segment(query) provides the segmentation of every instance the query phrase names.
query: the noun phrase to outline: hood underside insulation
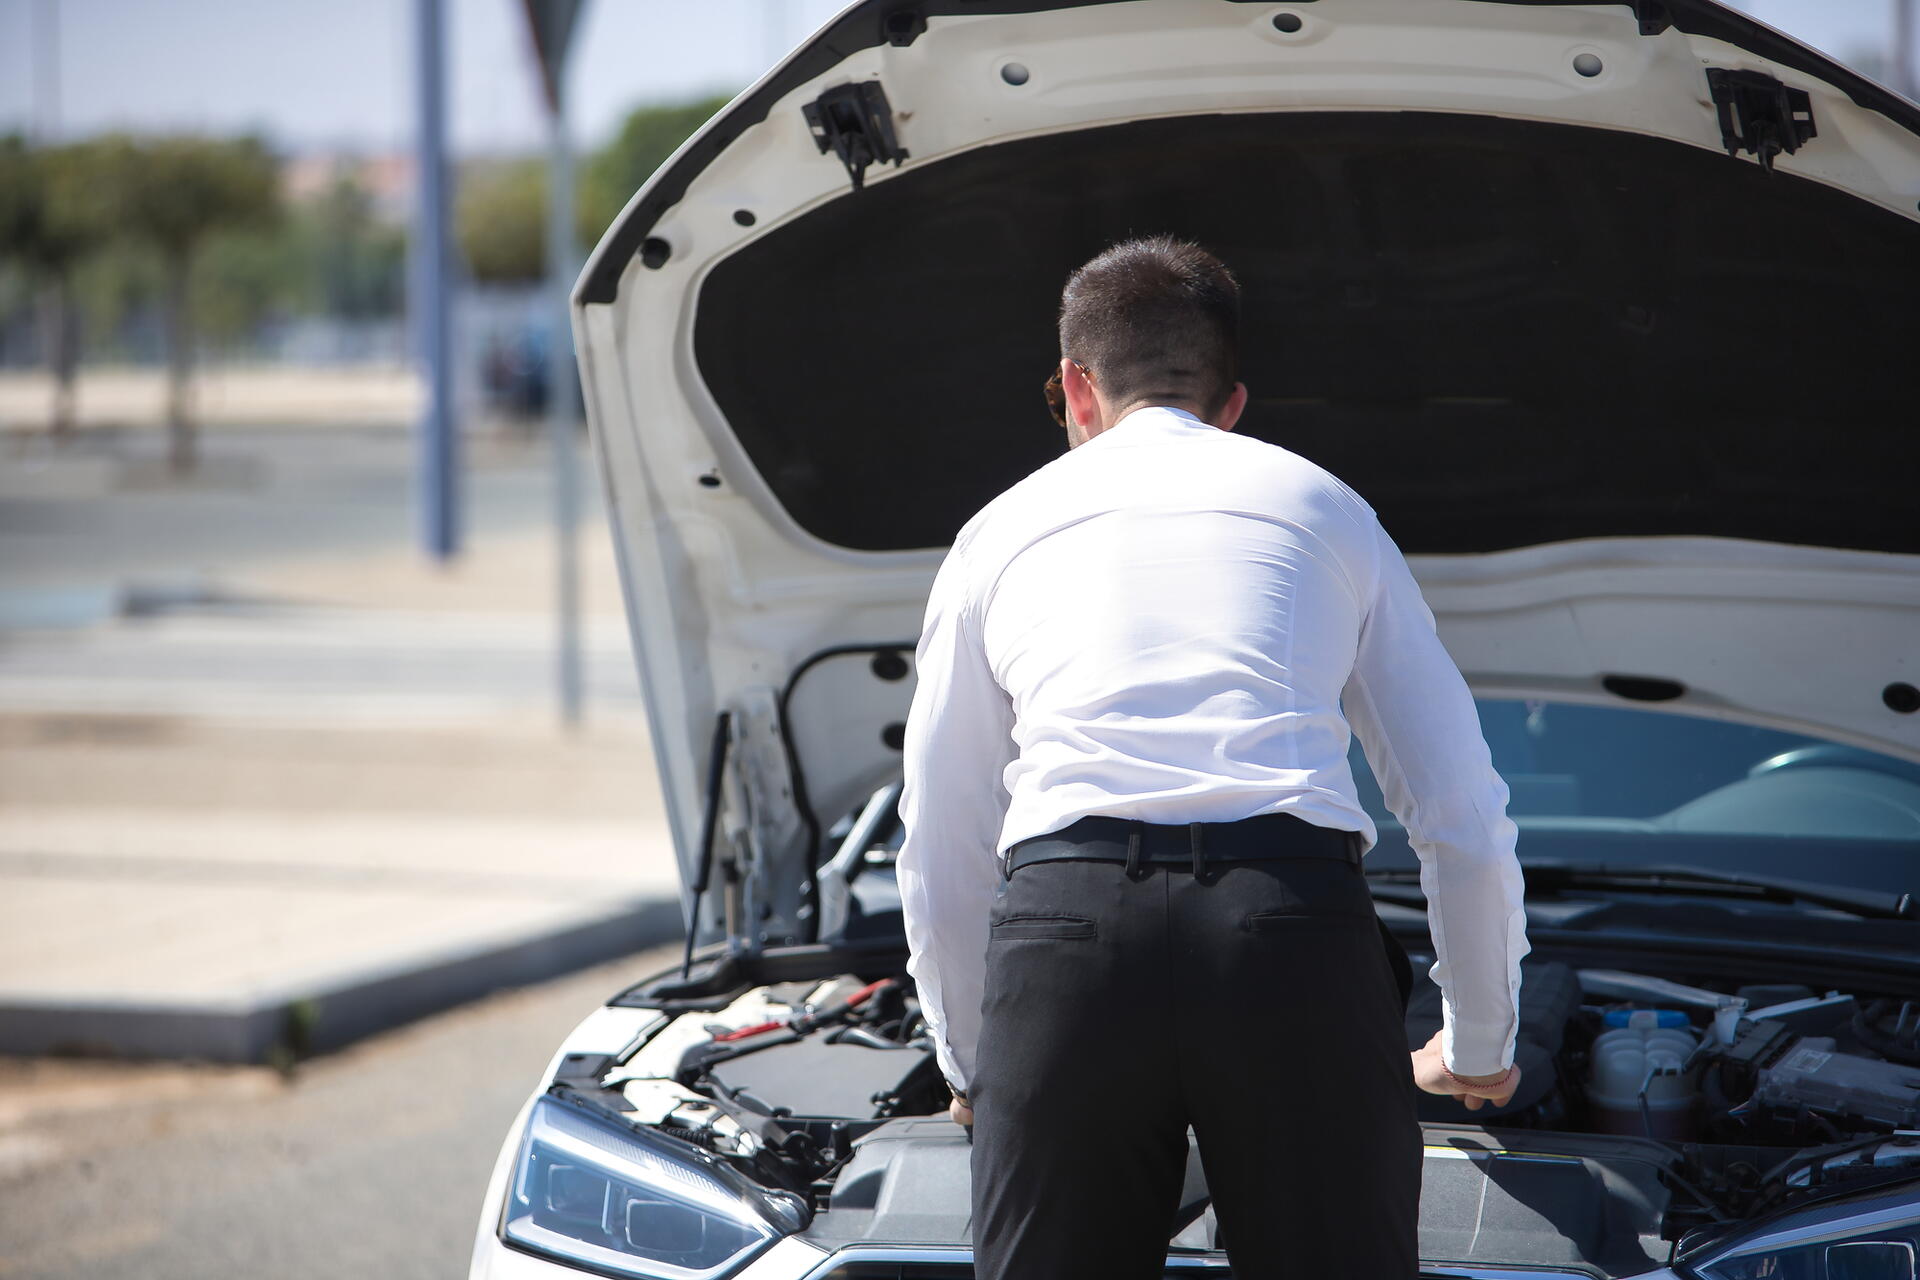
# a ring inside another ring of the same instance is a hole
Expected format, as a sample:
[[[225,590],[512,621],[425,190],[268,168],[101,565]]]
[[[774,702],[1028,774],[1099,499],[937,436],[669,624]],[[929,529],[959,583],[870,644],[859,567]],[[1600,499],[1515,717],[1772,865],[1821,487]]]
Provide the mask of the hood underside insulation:
[[[1244,289],[1243,375],[1254,395],[1241,430],[1299,451],[1356,486],[1409,553],[1475,552],[1599,536],[1706,535],[1879,551],[1920,552],[1913,488],[1920,465],[1910,361],[1920,332],[1920,225],[1840,191],[1694,146],[1621,132],[1455,114],[1286,112],[1160,119],[1008,142],[890,174],[758,238],[713,268],[699,292],[694,348],[702,376],[775,498],[807,532],[841,547],[876,551],[943,546],[981,504],[1064,447],[1038,392],[1056,357],[1054,313],[1065,274],[1112,241],[1166,231],[1206,244],[1236,269]]]

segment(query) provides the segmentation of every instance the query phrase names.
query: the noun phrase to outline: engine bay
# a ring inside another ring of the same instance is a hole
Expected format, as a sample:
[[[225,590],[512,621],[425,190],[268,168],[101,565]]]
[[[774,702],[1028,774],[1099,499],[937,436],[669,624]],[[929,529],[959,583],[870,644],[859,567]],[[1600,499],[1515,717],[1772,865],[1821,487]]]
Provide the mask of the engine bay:
[[[1419,1253],[1428,1261],[1625,1277],[1665,1265],[1777,1210],[1920,1178],[1920,971],[1909,933],[1920,912],[1909,893],[1912,766],[1748,727],[1689,721],[1692,737],[1619,710],[1516,702],[1481,705],[1525,785],[1529,934],[1534,950],[1523,962],[1514,1052],[1522,1080],[1507,1105],[1470,1111],[1449,1096],[1418,1095],[1424,1150]],[[692,889],[696,920],[712,878],[705,936],[730,942],[612,1002],[654,1020],[623,1052],[564,1067],[557,1085],[725,1162],[808,1213],[799,1235],[829,1250],[856,1243],[964,1246],[970,1242],[969,1135],[945,1116],[949,1099],[906,966],[897,871],[899,778],[854,775],[831,790],[868,798],[801,843],[834,851],[799,888],[768,875],[749,845],[713,841]],[[1403,1028],[1408,1050],[1424,1045],[1443,1022],[1418,861],[1404,827],[1375,813],[1380,835],[1366,870],[1382,927],[1412,953]],[[852,646],[803,665],[813,709],[794,723],[838,724],[830,710],[873,682],[892,688],[910,672],[898,649]],[[1193,1135],[1170,1249],[1217,1257],[1222,1244]],[[1897,798],[1898,821],[1864,834],[1836,826],[1830,785]],[[1832,884],[1804,879],[1824,859],[1845,872]],[[785,890],[803,928],[776,930]],[[720,831],[724,786],[709,792],[710,831]]]
[[[1516,1055],[1523,1083],[1509,1105],[1471,1113],[1450,1097],[1421,1095],[1426,1155],[1421,1221],[1422,1257],[1516,1265],[1565,1266],[1622,1276],[1666,1262],[1684,1237],[1820,1194],[1920,1176],[1920,1012],[1915,1001],[1778,983],[1690,985],[1662,975],[1572,966],[1535,955],[1524,961]],[[965,1242],[968,1217],[968,1135],[944,1116],[949,1096],[900,956],[808,947],[793,973],[836,960],[849,971],[752,984],[728,956],[688,981],[675,974],[629,991],[618,1003],[655,1011],[645,1033],[623,1054],[563,1065],[555,1085],[716,1156],[813,1207],[807,1236],[827,1246],[858,1240],[921,1243]],[[1190,1153],[1187,1192],[1171,1247],[1205,1251],[1220,1247],[1196,1153]],[[1440,1026],[1440,996],[1415,955],[1416,982],[1405,1015],[1410,1050]]]

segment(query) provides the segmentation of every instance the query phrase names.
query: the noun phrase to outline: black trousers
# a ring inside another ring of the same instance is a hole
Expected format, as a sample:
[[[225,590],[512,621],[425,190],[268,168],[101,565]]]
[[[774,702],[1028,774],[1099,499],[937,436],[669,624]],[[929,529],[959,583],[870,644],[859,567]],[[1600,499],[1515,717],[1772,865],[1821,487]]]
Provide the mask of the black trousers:
[[[1173,1229],[1193,1129],[1235,1280],[1406,1280],[1416,1275],[1421,1141],[1403,1025],[1403,1002],[1363,877],[1354,866],[1324,858],[1213,863],[1198,879],[1188,868],[1148,865],[1131,877],[1120,863],[1061,860],[1016,870],[993,911],[982,1032],[970,1094],[975,1114],[972,1174],[976,1275],[983,1280],[1159,1280]]]

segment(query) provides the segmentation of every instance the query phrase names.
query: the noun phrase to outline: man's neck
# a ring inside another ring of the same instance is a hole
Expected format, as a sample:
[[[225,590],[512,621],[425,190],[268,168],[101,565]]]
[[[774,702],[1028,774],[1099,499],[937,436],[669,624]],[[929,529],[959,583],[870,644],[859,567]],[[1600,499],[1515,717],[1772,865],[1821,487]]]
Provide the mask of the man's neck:
[[[1077,448],[1113,428],[1132,415],[1147,409],[1167,409],[1186,414],[1207,425],[1216,425],[1207,422],[1200,409],[1187,403],[1153,400],[1149,399],[1137,402],[1108,417],[1105,421],[1089,430],[1084,425],[1076,423],[1069,428],[1069,448]]]
[[[1132,414],[1146,409],[1159,408],[1174,410],[1188,414],[1204,422],[1208,421],[1201,407],[1185,402],[1146,399],[1133,404],[1123,409],[1112,417],[1107,426],[1113,426]]]

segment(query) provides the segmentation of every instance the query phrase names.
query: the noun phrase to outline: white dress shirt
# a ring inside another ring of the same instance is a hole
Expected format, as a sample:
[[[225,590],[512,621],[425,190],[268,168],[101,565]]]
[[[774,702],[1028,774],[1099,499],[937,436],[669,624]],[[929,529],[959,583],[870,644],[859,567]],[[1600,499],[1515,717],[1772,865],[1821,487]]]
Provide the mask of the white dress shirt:
[[[1278,811],[1376,840],[1347,765],[1350,724],[1419,857],[1436,958],[1430,972],[1444,994],[1443,1058],[1459,1074],[1497,1073],[1512,1061],[1520,960],[1528,949],[1514,827],[1466,685],[1445,650],[1406,563],[1366,502],[1327,471],[1282,448],[1219,430],[1178,409],[1140,409],[1002,493],[964,527],[935,579],[918,650],[918,683],[904,739],[904,842],[897,867],[913,974],[944,1074],[960,1089],[971,1079],[983,1000],[989,912],[1008,847],[1095,814],[1170,824],[1229,821]]]

